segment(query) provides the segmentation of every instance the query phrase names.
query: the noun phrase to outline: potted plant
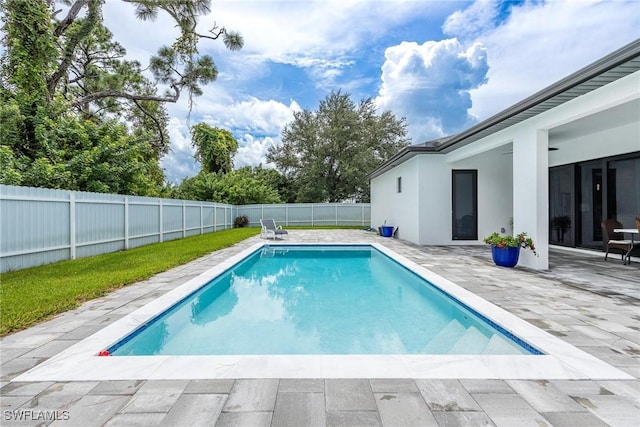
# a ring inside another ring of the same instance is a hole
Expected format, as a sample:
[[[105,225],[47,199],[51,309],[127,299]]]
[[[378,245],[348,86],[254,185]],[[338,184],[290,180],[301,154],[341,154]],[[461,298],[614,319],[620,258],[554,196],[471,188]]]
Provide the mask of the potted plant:
[[[512,267],[516,265],[518,261],[521,248],[533,250],[534,255],[537,255],[533,241],[525,231],[515,236],[507,235],[501,235],[495,231],[489,236],[484,238],[484,242],[492,247],[492,254],[494,262],[499,266]]]

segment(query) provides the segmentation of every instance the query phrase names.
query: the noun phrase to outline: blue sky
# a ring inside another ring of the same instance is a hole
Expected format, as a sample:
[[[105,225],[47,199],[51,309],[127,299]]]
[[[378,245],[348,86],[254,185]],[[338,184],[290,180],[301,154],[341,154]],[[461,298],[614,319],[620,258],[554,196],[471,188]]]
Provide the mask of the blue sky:
[[[281,131],[299,109],[317,109],[320,100],[334,89],[351,93],[354,101],[372,97],[380,110],[390,110],[397,116],[406,118],[412,143],[419,143],[460,131],[503,110],[541,89],[624,45],[640,37],[640,0],[622,1],[500,1],[488,0],[466,1],[386,0],[374,1],[328,0],[310,1],[305,0],[213,1],[211,13],[202,18],[200,28],[204,32],[215,24],[242,32],[245,47],[236,53],[226,50],[221,42],[203,41],[200,50],[213,56],[219,71],[218,79],[205,87],[187,121],[188,104],[185,95],[177,104],[169,104],[171,152],[161,161],[168,181],[176,183],[199,172],[190,143],[189,126],[202,122],[232,131],[241,146],[235,159],[235,166],[266,164],[265,155],[270,146],[279,144]],[[153,24],[136,21],[129,5],[113,0],[107,0],[104,21],[131,56],[145,64],[158,47],[171,43],[177,32],[169,19],[161,15]]]

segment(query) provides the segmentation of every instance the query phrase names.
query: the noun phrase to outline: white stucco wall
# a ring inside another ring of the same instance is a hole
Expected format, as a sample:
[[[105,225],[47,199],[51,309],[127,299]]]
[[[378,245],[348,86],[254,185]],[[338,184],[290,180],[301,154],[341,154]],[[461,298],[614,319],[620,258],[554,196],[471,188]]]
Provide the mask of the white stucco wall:
[[[386,173],[371,180],[371,226],[377,228],[386,221],[387,225],[398,227],[398,237],[415,243],[419,242],[419,197],[418,193],[419,183],[419,171],[417,157],[405,162]],[[402,192],[397,193],[397,180],[400,176],[402,180]]]
[[[513,232],[511,223],[513,215],[512,159],[513,160],[512,148],[510,144],[464,160],[451,163],[451,169],[478,169],[478,239],[475,243],[483,244],[482,239],[494,232],[500,232],[503,228],[507,234]],[[472,244],[474,241],[452,241],[449,232],[449,244]]]
[[[640,101],[640,72],[636,72],[578,98],[447,154],[421,154],[372,180],[372,225],[387,219],[402,227],[401,238],[420,244],[469,244],[469,241],[451,241],[451,169],[478,169],[478,242],[492,232],[505,228],[507,233],[525,231],[533,238],[542,253],[540,259],[525,253],[521,264],[540,269],[548,269],[548,168],[551,166],[640,151],[640,115],[634,115]],[[407,179],[403,178],[403,194],[395,194],[395,179],[401,175],[414,178],[419,188],[404,190]],[[558,151],[547,151],[548,146],[558,147]],[[626,114],[624,120],[619,120],[618,112]],[[508,225],[513,216],[513,229]]]
[[[417,156],[388,172],[371,180],[372,226],[377,227],[386,219],[388,224],[400,227],[399,235],[401,239],[424,245],[447,245],[482,244],[482,238],[489,234],[502,228],[511,233],[510,223],[512,216],[512,169],[510,145],[505,148],[453,163],[446,162],[446,155],[423,154]],[[452,240],[452,229],[451,218],[452,210],[451,177],[453,169],[478,169],[478,241]],[[403,176],[403,190],[401,194],[396,193],[396,181],[398,176]]]
[[[549,205],[548,162],[548,131],[521,127],[518,132],[514,134],[513,151],[513,234],[525,232],[532,238],[537,247],[538,257],[534,256],[531,251],[521,251],[519,263],[521,265],[538,269],[548,269],[548,227]]]
[[[420,223],[419,236],[416,243],[424,245],[437,245],[444,244],[450,237],[452,228],[451,221],[451,170],[444,160],[444,155],[436,154],[426,155],[424,154],[416,157],[419,166],[420,196],[419,208],[420,212]]]

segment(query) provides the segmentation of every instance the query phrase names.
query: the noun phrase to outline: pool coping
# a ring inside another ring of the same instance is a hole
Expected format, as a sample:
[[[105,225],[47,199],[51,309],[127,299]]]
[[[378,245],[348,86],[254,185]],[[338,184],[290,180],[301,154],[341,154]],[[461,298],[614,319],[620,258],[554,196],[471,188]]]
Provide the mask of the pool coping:
[[[328,246],[357,245],[372,246],[471,308],[545,353],[544,355],[294,355],[173,356],[128,356],[106,357],[97,356],[98,352],[109,347],[152,318],[227,270],[249,255],[265,246],[290,246],[288,242],[260,242],[242,251],[115,322],[12,380],[19,381],[133,380],[144,379],[313,378],[388,378],[531,379],[635,379],[632,376],[559,339],[380,244],[329,243]],[[294,243],[298,246],[323,244],[313,243]]]

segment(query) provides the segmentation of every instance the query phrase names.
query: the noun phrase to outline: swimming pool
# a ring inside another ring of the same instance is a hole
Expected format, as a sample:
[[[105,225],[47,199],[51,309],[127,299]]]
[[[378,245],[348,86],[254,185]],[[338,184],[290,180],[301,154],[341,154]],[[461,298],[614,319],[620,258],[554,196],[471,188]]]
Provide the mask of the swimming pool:
[[[164,355],[99,357],[99,352],[110,347],[195,292],[208,282],[223,274],[245,258],[267,246],[275,248],[278,244],[251,239],[202,259],[189,269],[179,268],[161,275],[156,279],[135,285],[134,293],[156,283],[178,281],[179,285],[126,315],[109,323],[102,329],[15,378],[14,381],[82,381],[168,379],[279,378],[437,378],[474,379],[629,379],[633,377],[527,322],[411,260],[417,248],[392,241],[393,250],[365,234],[353,233],[349,243],[332,243],[347,246],[357,243],[369,244],[413,273],[423,278],[465,305],[507,331],[519,337],[544,353],[537,356],[526,355],[410,354],[353,354],[195,355]],[[331,235],[323,234],[313,240],[331,241]],[[178,279],[194,269],[199,270],[197,274]],[[202,268],[208,260],[212,260],[209,268]]]
[[[535,348],[500,328],[369,245],[335,246],[330,245],[308,246],[291,245],[287,246],[265,246],[108,349],[109,354],[116,356],[128,355],[313,354],[540,354]]]

